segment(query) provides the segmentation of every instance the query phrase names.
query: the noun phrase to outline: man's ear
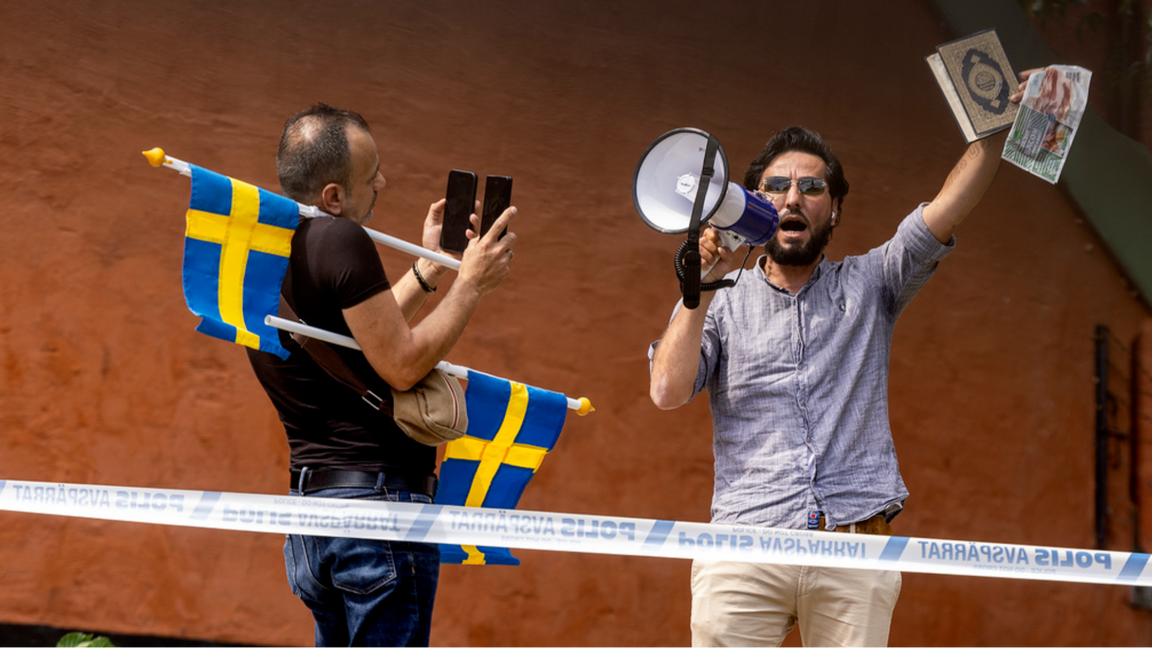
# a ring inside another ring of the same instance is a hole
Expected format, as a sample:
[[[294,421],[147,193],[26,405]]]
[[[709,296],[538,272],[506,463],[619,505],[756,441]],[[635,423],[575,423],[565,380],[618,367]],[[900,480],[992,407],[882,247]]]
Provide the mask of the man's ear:
[[[320,196],[320,208],[327,213],[337,216],[340,216],[346,205],[346,197],[344,187],[336,183],[328,183],[322,190]]]

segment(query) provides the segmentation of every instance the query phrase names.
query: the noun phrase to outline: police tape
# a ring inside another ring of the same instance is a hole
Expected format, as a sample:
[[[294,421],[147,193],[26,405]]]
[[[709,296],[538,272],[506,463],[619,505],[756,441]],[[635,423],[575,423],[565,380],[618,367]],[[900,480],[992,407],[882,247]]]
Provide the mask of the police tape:
[[[269,533],[340,537],[604,554],[892,570],[928,573],[1141,586],[1152,586],[1152,570],[1146,570],[1149,554],[993,543],[781,529],[620,517],[363,500],[0,480],[0,510],[106,520]]]

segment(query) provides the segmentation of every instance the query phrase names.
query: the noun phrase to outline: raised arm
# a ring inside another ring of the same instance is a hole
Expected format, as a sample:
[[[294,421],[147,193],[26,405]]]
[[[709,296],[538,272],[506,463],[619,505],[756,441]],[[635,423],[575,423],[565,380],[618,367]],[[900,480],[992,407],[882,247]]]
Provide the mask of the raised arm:
[[[691,397],[699,367],[704,324],[708,309],[716,293],[707,291],[701,293],[699,306],[695,309],[680,308],[671,321],[654,352],[650,380],[650,397],[657,407],[664,410],[676,408],[688,402]],[[719,280],[739,265],[738,256],[722,246],[718,233],[709,227],[701,234],[699,247],[703,266],[710,269],[702,281],[706,283]]]
[[[924,220],[930,231],[939,242],[948,243],[956,229],[981,200],[992,182],[1000,165],[1001,155],[1007,136],[1007,130],[993,136],[974,142],[948,175],[939,193],[923,211]],[[1042,69],[1030,69],[1020,74],[1021,88],[1008,100],[1018,104],[1023,95],[1024,84],[1031,75]]]
[[[430,295],[423,285],[435,290],[443,275],[447,272],[447,268],[428,260],[420,258],[413,264],[417,271],[409,270],[392,286],[392,294],[400,308],[404,321],[410,321],[426,302]],[[439,247],[439,243],[446,200],[441,199],[430,205],[423,229],[422,244],[424,248],[455,258],[460,258],[459,254],[446,251]],[[423,283],[415,276],[418,270]]]
[[[650,380],[650,396],[654,404],[661,410],[674,409],[686,403],[690,399],[699,367],[703,328],[708,306],[711,302],[714,293],[702,293],[700,306],[695,309],[680,308],[673,318],[654,352]]]
[[[364,350],[365,355],[376,372],[395,389],[408,389],[427,374],[452,348],[482,297],[496,288],[507,277],[516,235],[509,232],[502,240],[498,236],[516,211],[511,207],[496,221],[488,235],[471,241],[463,256],[459,273],[451,288],[437,307],[415,327],[410,328],[399,303],[391,290],[381,292],[354,306],[343,310],[344,317],[354,337]]]
[[[952,237],[956,229],[982,198],[991,184],[999,167],[1003,145],[1006,137],[1005,132],[972,143],[964,155],[951,171],[939,193],[923,211],[924,220],[929,230],[940,243],[947,243]]]

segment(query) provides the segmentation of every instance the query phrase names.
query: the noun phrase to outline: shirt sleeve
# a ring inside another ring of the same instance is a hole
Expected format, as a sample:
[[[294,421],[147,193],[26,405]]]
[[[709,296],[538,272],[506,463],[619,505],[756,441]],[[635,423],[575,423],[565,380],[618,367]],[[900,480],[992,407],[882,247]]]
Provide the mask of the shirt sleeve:
[[[323,278],[328,293],[334,296],[337,304],[342,309],[352,307],[381,292],[390,288],[390,283],[385,273],[374,243],[360,225],[344,218],[334,218],[311,253],[317,254],[318,276]]]
[[[689,401],[705,388],[709,376],[715,371],[717,359],[719,355],[719,337],[713,311],[711,306],[706,316],[706,320],[703,331],[698,370]],[[655,351],[661,340],[656,340],[650,344],[648,351],[649,365],[649,370],[651,374]],[[684,306],[681,300],[676,306],[669,321],[675,317],[677,313]]]
[[[931,233],[923,219],[923,209],[928,203],[923,203],[903,220],[893,238],[874,252],[879,251],[882,257],[884,283],[889,296],[892,313],[898,316],[933,274],[941,261],[955,248],[955,237],[946,244],[941,244]]]

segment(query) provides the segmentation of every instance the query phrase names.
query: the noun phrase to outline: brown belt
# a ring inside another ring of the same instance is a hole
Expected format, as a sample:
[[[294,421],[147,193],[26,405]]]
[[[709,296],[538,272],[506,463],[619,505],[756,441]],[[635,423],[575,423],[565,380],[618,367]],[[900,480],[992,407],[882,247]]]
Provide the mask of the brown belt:
[[[889,536],[893,534],[891,527],[884,514],[877,514],[877,515],[862,521],[849,524],[840,524],[833,531],[837,532],[866,534],[875,535],[887,535]],[[819,522],[819,530],[825,531],[825,518],[821,515]]]

